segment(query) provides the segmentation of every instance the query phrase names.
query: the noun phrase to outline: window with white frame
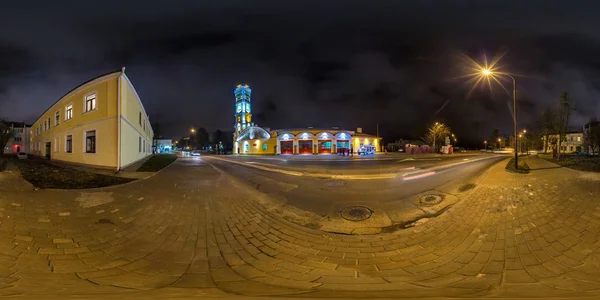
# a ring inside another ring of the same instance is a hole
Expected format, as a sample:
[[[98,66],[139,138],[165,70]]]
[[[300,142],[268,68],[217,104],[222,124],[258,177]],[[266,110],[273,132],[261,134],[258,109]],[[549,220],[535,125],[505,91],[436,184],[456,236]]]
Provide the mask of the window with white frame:
[[[65,152],[68,153],[72,153],[72,135],[67,135],[65,141]]]
[[[85,132],[85,152],[88,153],[96,153],[96,131],[94,130],[90,131]]]
[[[60,123],[60,111],[61,110],[55,112],[55,126],[58,126]]]
[[[52,118],[48,117],[47,122],[47,130],[50,130],[51,126],[51,119]]]
[[[46,120],[44,120],[43,126],[43,130],[46,131],[47,129],[46,130],[47,123],[46,125]]]
[[[138,138],[138,142],[139,152],[143,151],[142,150],[142,140],[141,136],[139,137]]]
[[[74,105],[70,104],[65,107],[65,120],[69,120],[73,118],[73,106]]]
[[[139,114],[139,125],[142,126],[142,115],[140,111]]]
[[[96,93],[92,93],[84,97],[85,103],[84,113],[85,112],[87,112],[92,111],[96,109]]]

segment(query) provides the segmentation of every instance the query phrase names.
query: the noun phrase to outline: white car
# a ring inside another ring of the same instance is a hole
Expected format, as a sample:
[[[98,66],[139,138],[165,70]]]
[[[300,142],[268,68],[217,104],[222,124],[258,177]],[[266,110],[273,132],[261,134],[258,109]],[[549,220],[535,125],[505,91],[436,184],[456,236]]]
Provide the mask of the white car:
[[[27,159],[28,155],[27,157],[27,153],[21,152],[20,151],[17,155],[17,158],[20,159]]]

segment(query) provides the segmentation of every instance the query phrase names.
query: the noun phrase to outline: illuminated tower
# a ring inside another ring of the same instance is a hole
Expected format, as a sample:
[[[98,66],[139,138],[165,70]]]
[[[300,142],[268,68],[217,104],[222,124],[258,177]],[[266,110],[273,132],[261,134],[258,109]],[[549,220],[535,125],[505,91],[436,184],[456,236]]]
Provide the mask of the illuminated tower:
[[[234,93],[236,101],[235,108],[235,123],[234,127],[236,135],[246,128],[253,125],[251,122],[251,107],[250,103],[251,99],[251,91],[250,87],[246,84],[238,84],[235,89]]]

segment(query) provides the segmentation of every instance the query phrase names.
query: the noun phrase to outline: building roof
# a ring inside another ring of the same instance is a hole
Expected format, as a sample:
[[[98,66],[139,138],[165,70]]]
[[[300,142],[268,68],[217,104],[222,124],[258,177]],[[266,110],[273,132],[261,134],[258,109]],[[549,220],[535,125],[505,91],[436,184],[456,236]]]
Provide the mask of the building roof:
[[[311,127],[307,127],[305,128],[290,128],[274,129],[270,131],[274,131],[280,132],[299,131],[325,131],[325,132],[329,131],[333,131],[354,132],[353,130],[348,130],[336,127],[326,128],[319,127],[315,128]]]
[[[21,127],[19,128],[26,127],[32,127],[32,125],[27,124],[24,122],[4,121],[10,127]]]
[[[86,81],[72,89],[58,99],[43,112],[41,113],[34,123],[35,123],[47,112],[55,105],[63,99],[72,93],[81,88],[82,88],[87,85],[94,81],[103,77],[113,77],[109,75],[115,75],[115,76],[124,72],[124,68],[120,69],[120,70],[107,73],[101,75]]]

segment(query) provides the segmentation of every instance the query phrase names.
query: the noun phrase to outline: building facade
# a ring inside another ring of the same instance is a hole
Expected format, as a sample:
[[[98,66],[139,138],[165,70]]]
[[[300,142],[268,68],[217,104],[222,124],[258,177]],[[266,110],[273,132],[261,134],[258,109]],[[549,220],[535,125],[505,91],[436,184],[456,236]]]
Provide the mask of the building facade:
[[[148,116],[134,87],[123,68],[119,71],[110,73],[91,80],[77,87],[69,92],[50,107],[39,117],[30,130],[32,154],[63,162],[117,170],[128,166],[152,154],[153,131]]]
[[[582,152],[584,140],[584,136],[583,132],[568,132],[561,143],[560,153],[565,153]],[[559,135],[557,134],[547,136],[542,138],[543,139],[549,138],[547,143],[544,139],[544,152],[550,152],[558,146]]]
[[[172,153],[173,149],[173,141],[170,139],[155,139],[154,142],[154,152],[157,153]]]
[[[373,145],[378,153],[381,149],[381,138],[363,133],[361,127],[354,131],[335,128],[311,128],[279,129],[273,130],[256,126],[251,121],[251,107],[250,103],[251,89],[247,84],[240,84],[234,89],[235,101],[235,117],[233,147],[233,154],[290,155],[301,155],[334,154],[343,152],[356,153],[365,145]]]
[[[30,132],[31,126],[24,123],[14,122],[8,122],[10,129],[13,133],[11,138],[10,138],[5,146],[4,153],[9,154],[15,154],[21,152],[30,153]]]

